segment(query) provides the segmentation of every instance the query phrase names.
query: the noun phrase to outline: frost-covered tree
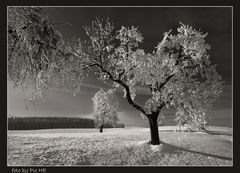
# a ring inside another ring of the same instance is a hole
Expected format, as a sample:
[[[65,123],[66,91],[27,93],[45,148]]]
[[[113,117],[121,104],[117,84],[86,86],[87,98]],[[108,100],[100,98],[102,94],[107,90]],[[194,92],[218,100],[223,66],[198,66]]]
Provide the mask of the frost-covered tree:
[[[100,129],[100,133],[104,132],[103,131],[103,127],[106,125],[110,125],[114,127],[116,124],[118,120],[117,104],[116,100],[116,96],[114,95],[114,91],[111,89],[107,91],[105,91],[101,89],[101,90],[96,93],[92,99],[93,100],[94,110],[93,116],[94,118],[95,126]]]
[[[93,70],[100,80],[105,81],[112,81],[112,87],[122,89],[124,93],[124,96],[130,105],[137,110],[149,120],[151,136],[151,144],[156,145],[160,143],[157,123],[158,117],[164,107],[168,108],[172,107],[176,109],[176,120],[179,125],[187,124],[204,125],[206,107],[221,93],[222,87],[222,82],[221,77],[217,72],[215,66],[211,64],[207,51],[211,47],[204,42],[207,35],[187,25],[181,24],[177,30],[178,34],[172,35],[170,31],[165,33],[163,38],[152,53],[147,53],[143,50],[138,48],[139,44],[143,42],[143,37],[136,27],[126,27],[122,26],[120,29],[114,28],[113,24],[108,21],[94,20],[90,26],[83,27],[85,28],[87,40],[76,39],[70,44],[62,44],[62,38],[54,25],[44,17],[40,17],[41,19],[35,21],[31,18],[23,21],[29,22],[26,27],[32,27],[31,29],[22,31],[24,26],[21,23],[16,25],[9,22],[9,28],[24,41],[18,42],[20,47],[9,52],[9,67],[10,78],[18,85],[22,85],[26,81],[24,76],[30,79],[30,83],[34,86],[31,87],[36,95],[42,95],[43,91],[50,88],[62,89],[76,93],[79,91],[79,87],[86,71]],[[149,96],[144,105],[140,105],[135,99],[135,95],[139,94],[138,89],[147,89]],[[42,31],[52,26],[50,35]],[[13,39],[9,37],[9,45],[14,45]],[[57,34],[57,42],[53,41]],[[9,46],[10,49],[17,46]],[[31,20],[37,23],[32,24]],[[54,48],[51,46],[54,42]],[[40,46],[37,42],[41,42]],[[29,89],[30,85],[26,85]]]
[[[8,10],[8,77],[13,83],[15,87],[21,86],[25,94],[27,100],[33,101],[39,97],[42,98],[45,90],[51,88],[66,90],[75,93],[78,91],[80,82],[81,67],[78,59],[73,59],[73,54],[66,50],[66,43],[64,43],[62,34],[57,28],[57,24],[52,22],[48,17],[44,8],[34,7],[9,7]]]

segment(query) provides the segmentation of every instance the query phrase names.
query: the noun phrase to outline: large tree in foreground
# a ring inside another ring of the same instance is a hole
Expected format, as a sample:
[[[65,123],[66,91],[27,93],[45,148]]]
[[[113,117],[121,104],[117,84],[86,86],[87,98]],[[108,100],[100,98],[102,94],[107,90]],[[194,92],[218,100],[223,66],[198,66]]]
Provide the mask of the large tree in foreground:
[[[205,115],[206,107],[218,96],[222,89],[221,77],[217,72],[215,66],[211,64],[207,51],[211,47],[204,42],[207,35],[186,25],[182,24],[177,29],[177,35],[171,35],[171,32],[165,32],[163,38],[156,47],[155,51],[147,53],[137,47],[143,41],[143,37],[136,27],[122,27],[119,29],[115,28],[109,21],[101,21],[97,19],[89,26],[85,27],[87,40],[75,39],[69,44],[64,43],[61,35],[54,24],[49,21],[41,8],[37,8],[37,13],[35,8],[24,8],[17,16],[26,16],[18,22],[9,20],[8,28],[9,52],[9,77],[15,84],[25,86],[35,98],[42,95],[46,89],[54,88],[61,89],[75,93],[79,91],[80,85],[86,71],[93,70],[100,80],[105,81],[112,81],[112,87],[122,89],[124,93],[124,96],[130,105],[137,110],[149,120],[151,136],[151,144],[156,145],[160,144],[157,121],[159,115],[164,107],[176,108],[176,119],[179,125],[189,124],[190,125],[201,126],[205,124]],[[135,97],[143,88],[149,92],[149,97],[143,106],[136,102]],[[30,17],[36,13],[36,20]],[[13,9],[12,15],[16,14],[16,9]]]

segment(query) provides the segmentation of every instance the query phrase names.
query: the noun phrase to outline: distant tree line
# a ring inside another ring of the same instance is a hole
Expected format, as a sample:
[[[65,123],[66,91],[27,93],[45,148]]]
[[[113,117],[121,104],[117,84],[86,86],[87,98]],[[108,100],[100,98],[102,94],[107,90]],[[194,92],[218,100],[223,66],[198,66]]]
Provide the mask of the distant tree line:
[[[93,119],[82,118],[62,117],[9,117],[8,120],[8,130],[26,130],[45,129],[64,128],[95,128],[95,124]],[[120,123],[117,123],[114,127],[117,128],[124,128],[124,124]],[[108,124],[107,124],[103,127],[106,128],[113,128],[113,126],[114,125]]]

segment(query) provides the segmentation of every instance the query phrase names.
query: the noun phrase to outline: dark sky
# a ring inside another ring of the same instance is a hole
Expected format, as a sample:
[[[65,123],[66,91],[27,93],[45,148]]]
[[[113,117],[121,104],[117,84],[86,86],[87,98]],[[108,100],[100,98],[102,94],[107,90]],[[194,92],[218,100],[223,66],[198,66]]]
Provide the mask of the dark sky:
[[[78,37],[82,37],[84,33],[83,26],[91,24],[91,21],[97,17],[105,19],[108,18],[114,23],[117,28],[121,28],[121,26],[127,26],[131,27],[133,25],[138,27],[144,38],[144,43],[140,46],[147,52],[152,52],[163,37],[163,33],[173,29],[173,33],[176,33],[176,29],[180,25],[179,22],[190,25],[197,29],[201,28],[202,32],[208,32],[207,42],[213,47],[209,52],[212,63],[217,64],[217,70],[222,76],[226,84],[223,95],[215,104],[214,110],[220,110],[215,114],[227,118],[228,125],[231,124],[231,106],[232,98],[231,78],[232,68],[231,45],[232,28],[231,17],[232,12],[230,7],[142,7],[87,7],[48,7],[47,11],[51,19],[58,23],[66,23],[58,26],[66,40],[70,40],[73,36]],[[8,87],[8,113],[14,114],[18,116],[33,116],[52,115],[56,116],[81,115],[89,116],[92,112],[92,103],[91,99],[100,88],[108,88],[100,81],[96,81],[96,78],[92,77],[86,79],[80,93],[74,97],[66,93],[51,93],[44,103],[40,103],[35,109],[25,110],[23,96],[20,90],[13,90],[9,82]],[[125,99],[122,98],[122,93],[119,93],[120,109],[121,115],[120,120],[134,125],[144,126],[138,112],[137,112],[129,106]],[[145,100],[146,94],[137,97],[137,101],[141,103]],[[226,120],[222,118],[225,122]]]

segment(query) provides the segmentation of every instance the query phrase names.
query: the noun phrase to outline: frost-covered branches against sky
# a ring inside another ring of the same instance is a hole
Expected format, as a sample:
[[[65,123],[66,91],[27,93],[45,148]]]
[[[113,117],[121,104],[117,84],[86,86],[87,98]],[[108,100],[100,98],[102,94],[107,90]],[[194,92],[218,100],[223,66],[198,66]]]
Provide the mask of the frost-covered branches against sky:
[[[176,107],[178,111],[177,115],[180,115],[181,111],[187,111],[191,117],[195,120],[197,115],[204,116],[204,107],[214,99],[221,92],[222,86],[221,77],[216,71],[215,66],[211,65],[207,51],[211,47],[204,42],[207,35],[199,31],[194,29],[188,25],[180,24],[177,35],[173,35],[169,32],[164,34],[163,40],[159,43],[154,52],[145,54],[144,50],[138,49],[138,44],[143,41],[143,37],[136,27],[132,26],[131,28],[121,27],[121,29],[116,31],[115,38],[109,36],[113,31],[113,26],[107,21],[105,25],[97,20],[92,26],[92,33],[89,28],[85,31],[90,38],[92,51],[85,56],[91,59],[89,66],[92,65],[98,67],[98,74],[101,80],[105,80],[109,79],[113,81],[113,87],[117,87],[122,86],[124,90],[124,94],[131,105],[139,110],[147,116],[155,112],[159,112],[163,106],[169,107],[170,105]],[[134,102],[136,92],[138,87],[145,87],[149,88],[150,96],[143,107]],[[106,42],[107,37],[110,41]]]
[[[177,30],[177,34],[172,36],[171,31],[164,33],[163,39],[159,43],[153,52],[146,52],[138,46],[145,40],[138,28],[134,26],[117,28],[108,20],[95,19],[90,26],[84,26],[86,39],[79,38],[75,38],[70,42],[66,43],[55,25],[47,17],[42,8],[26,8],[10,8],[9,13],[9,24],[8,28],[9,38],[9,78],[13,81],[16,86],[24,86],[28,92],[27,98],[33,100],[38,96],[42,96],[45,91],[52,88],[67,91],[75,94],[79,92],[81,82],[86,75],[90,70],[94,70],[95,74],[103,81],[111,81],[113,88],[121,88],[124,92],[124,96],[130,105],[148,117],[153,116],[158,116],[162,108],[172,106],[176,108],[178,117],[184,115],[188,116],[186,121],[202,122],[204,119],[204,114],[206,105],[214,100],[222,91],[222,81],[221,77],[217,72],[215,66],[211,64],[208,53],[210,46],[205,41],[207,34],[181,23]],[[136,102],[137,88],[148,88],[149,92],[149,98],[145,101],[145,105],[141,105]]]

